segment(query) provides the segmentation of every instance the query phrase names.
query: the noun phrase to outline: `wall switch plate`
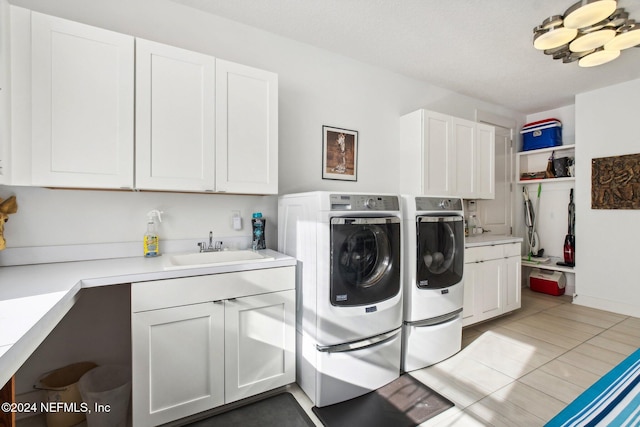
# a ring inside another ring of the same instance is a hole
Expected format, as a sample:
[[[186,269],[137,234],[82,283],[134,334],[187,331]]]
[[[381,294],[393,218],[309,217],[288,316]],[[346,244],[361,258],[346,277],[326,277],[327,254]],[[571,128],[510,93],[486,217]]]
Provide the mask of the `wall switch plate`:
[[[232,228],[235,230],[241,230],[242,228],[242,219],[240,211],[232,211],[232,216],[231,220],[232,224]]]

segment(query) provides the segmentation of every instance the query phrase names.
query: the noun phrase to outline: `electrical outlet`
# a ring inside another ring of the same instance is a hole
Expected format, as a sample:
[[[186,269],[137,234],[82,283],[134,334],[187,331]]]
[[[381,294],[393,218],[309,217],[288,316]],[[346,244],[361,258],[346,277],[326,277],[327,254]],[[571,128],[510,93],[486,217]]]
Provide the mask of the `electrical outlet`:
[[[477,207],[476,200],[468,200],[468,212],[475,212],[477,211]]]

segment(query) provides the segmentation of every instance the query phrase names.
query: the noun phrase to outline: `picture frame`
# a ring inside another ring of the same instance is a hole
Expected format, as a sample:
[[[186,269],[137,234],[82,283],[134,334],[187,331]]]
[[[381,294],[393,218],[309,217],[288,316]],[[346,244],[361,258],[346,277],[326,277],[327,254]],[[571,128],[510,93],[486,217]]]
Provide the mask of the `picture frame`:
[[[322,173],[322,178],[332,180],[357,181],[358,131],[322,125],[323,139],[323,150]]]

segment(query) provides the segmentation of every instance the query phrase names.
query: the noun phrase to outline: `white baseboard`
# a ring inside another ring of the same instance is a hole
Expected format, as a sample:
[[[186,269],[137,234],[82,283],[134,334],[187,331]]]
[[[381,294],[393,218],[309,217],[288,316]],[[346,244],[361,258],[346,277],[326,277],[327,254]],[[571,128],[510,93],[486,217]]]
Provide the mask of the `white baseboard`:
[[[573,299],[574,304],[602,310],[624,315],[636,317],[640,317],[640,306],[625,303],[582,294],[578,292]]]

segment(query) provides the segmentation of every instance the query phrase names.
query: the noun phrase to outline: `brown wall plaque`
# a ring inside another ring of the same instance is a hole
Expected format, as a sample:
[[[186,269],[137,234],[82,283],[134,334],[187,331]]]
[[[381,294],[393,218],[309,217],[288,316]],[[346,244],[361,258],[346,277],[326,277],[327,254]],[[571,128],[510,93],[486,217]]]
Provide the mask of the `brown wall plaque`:
[[[592,159],[592,176],[591,199],[592,209],[640,209],[640,154],[627,155],[599,158]]]

